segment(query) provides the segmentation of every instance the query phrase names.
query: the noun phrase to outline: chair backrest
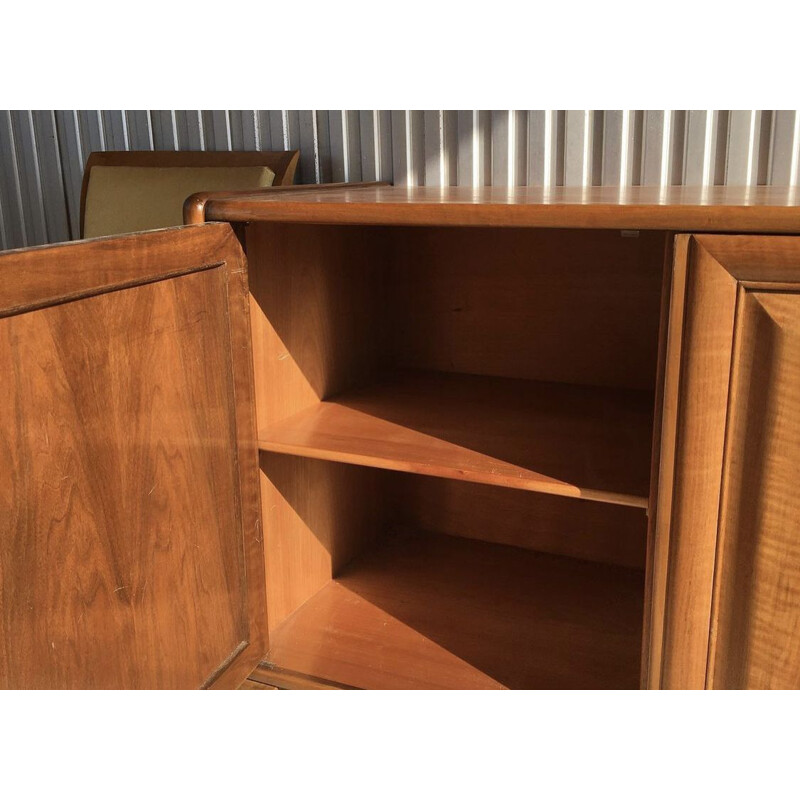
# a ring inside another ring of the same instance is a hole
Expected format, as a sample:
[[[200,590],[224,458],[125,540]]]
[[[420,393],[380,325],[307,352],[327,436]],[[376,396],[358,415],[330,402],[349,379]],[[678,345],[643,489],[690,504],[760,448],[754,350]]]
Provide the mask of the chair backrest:
[[[190,195],[204,190],[262,188],[268,186],[292,185],[299,155],[298,151],[248,152],[184,151],[106,151],[92,153],[87,162],[83,177],[80,211],[80,237],[122,233],[154,227],[165,227],[182,224],[182,202]],[[125,204],[120,204],[120,197],[125,197]]]

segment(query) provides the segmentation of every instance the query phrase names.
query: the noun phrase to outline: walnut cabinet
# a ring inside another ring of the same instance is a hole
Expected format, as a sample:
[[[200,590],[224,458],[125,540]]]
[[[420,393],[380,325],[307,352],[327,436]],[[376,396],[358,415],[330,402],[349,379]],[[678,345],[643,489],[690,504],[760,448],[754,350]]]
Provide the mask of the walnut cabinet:
[[[800,241],[800,213],[791,190],[576,190],[418,189],[367,185],[293,188],[197,196],[186,202],[187,227],[0,254],[0,688],[179,688],[257,686],[340,688],[800,688]]]

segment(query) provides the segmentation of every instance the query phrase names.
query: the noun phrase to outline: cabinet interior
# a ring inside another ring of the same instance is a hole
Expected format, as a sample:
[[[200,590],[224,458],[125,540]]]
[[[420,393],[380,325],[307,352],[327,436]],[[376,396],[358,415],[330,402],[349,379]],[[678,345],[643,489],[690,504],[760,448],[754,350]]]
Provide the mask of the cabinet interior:
[[[370,688],[636,688],[639,684],[646,536],[661,293],[667,234],[660,232],[529,229],[352,226],[257,223],[247,227],[270,644],[269,663],[340,684]]]

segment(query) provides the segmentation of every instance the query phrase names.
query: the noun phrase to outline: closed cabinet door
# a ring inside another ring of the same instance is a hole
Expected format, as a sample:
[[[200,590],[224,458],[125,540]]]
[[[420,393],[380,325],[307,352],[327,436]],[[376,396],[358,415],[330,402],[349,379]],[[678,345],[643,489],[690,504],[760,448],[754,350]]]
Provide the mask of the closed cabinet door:
[[[800,239],[794,237],[697,235],[677,237],[665,362],[664,401],[656,509],[653,518],[650,637],[647,646],[647,684],[653,688],[800,688]]]
[[[245,262],[239,243],[228,224],[210,224],[0,254],[0,688],[188,688],[238,685],[266,652],[266,622]]]

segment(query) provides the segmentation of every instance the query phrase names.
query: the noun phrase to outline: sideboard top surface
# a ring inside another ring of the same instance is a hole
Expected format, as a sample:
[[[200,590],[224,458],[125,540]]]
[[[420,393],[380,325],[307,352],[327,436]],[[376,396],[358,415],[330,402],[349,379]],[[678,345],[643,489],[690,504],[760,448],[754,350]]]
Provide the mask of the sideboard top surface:
[[[328,186],[283,187],[252,192],[214,193],[195,197],[201,200],[206,220],[296,222],[327,224],[408,225],[649,229],[656,230],[800,233],[800,187],[615,187],[512,187],[402,187],[383,184],[340,184]]]

